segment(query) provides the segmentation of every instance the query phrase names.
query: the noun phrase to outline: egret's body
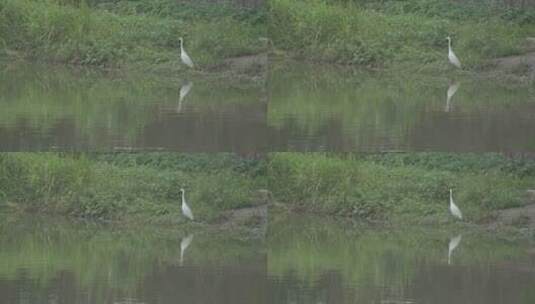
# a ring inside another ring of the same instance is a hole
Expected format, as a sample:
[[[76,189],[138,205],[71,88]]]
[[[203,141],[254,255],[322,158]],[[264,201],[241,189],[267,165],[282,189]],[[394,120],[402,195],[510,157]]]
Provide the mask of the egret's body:
[[[453,51],[452,49],[451,42],[451,38],[449,37],[445,38],[448,40],[448,58],[450,63],[456,67],[460,69],[463,67],[461,67],[461,63],[460,61]]]
[[[448,264],[451,264],[451,257],[454,250],[456,249],[460,242],[462,238],[462,235],[459,235],[455,237],[450,239],[448,251]]]
[[[183,215],[190,219],[190,220],[194,220],[194,217],[192,212],[190,208],[187,204],[185,198],[185,193],[184,189],[182,189],[180,190],[182,198],[182,203],[181,207]]]
[[[448,112],[450,111],[451,107],[451,106],[450,102],[453,96],[457,91],[459,87],[459,82],[456,82],[449,85],[447,92],[447,97],[445,111]]]
[[[452,189],[450,189],[450,210],[451,214],[459,219],[462,219],[462,214],[460,210],[456,204],[454,202],[452,196]]]
[[[192,82],[188,82],[188,83],[184,85],[180,88],[179,97],[179,101],[177,109],[177,113],[180,113],[182,108],[182,103],[184,99],[189,93],[193,85],[193,83]]]
[[[182,62],[186,65],[191,68],[194,68],[194,65],[192,60],[186,52],[184,48],[183,38],[179,38],[180,46],[180,57]]]
[[[183,261],[184,253],[191,243],[193,239],[193,234],[191,234],[181,240],[181,244],[180,245],[181,249],[180,256],[180,264],[182,267]]]

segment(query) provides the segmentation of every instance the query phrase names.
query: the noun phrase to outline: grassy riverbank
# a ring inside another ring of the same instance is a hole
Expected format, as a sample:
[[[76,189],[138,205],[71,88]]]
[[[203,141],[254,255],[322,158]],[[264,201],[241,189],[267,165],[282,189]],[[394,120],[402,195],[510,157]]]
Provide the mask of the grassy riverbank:
[[[19,210],[69,215],[79,217],[121,221],[146,221],[173,224],[185,221],[181,215],[178,190],[182,187],[186,189],[187,198],[198,220],[202,222],[215,222],[225,211],[255,205],[255,190],[266,188],[270,190],[279,204],[289,209],[328,215],[336,215],[360,219],[389,220],[397,219],[404,223],[451,220],[448,210],[448,189],[453,187],[455,199],[465,215],[466,221],[474,223],[485,223],[492,219],[497,210],[525,205],[529,200],[525,190],[535,188],[535,161],[510,159],[494,154],[487,155],[434,153],[364,155],[356,154],[331,155],[327,154],[275,153],[262,160],[243,158],[229,154],[123,153],[52,154],[32,153],[0,153],[0,205]]]
[[[529,161],[511,160],[499,155],[462,155],[442,153],[365,155],[349,154],[345,155],[280,153],[272,156],[269,166],[269,186],[278,200],[291,209],[304,210],[320,213],[374,219],[400,219],[404,222],[449,219],[449,188],[453,188],[455,200],[463,211],[468,222],[482,222],[492,219],[494,212],[501,209],[524,205],[527,201],[526,190],[535,187],[535,162]]]
[[[188,201],[198,219],[204,222],[209,222],[217,218],[222,211],[253,205],[253,192],[256,185],[249,172],[255,165],[236,160],[229,156],[222,155],[215,157],[196,155],[187,156],[159,154],[121,155],[77,154],[9,153],[0,155],[0,194],[5,205],[21,210],[48,213],[63,214],[79,217],[109,220],[131,220],[152,221],[171,224],[185,221],[181,215],[179,189],[185,188]]]
[[[477,2],[473,1],[424,1],[418,0],[396,1],[361,1],[271,0],[269,14],[269,32],[276,48],[306,59],[346,64],[381,66],[404,65],[421,68],[430,65],[442,68],[446,67],[447,44],[445,36],[452,36],[456,53],[468,68],[483,66],[489,59],[521,53],[524,37],[535,35],[535,9],[528,8],[502,7],[490,1]]]
[[[147,1],[101,1],[93,5],[86,5],[84,1],[59,1],[7,0],[0,3],[0,54],[43,61],[63,63],[112,67],[124,66],[161,67],[168,69],[186,69],[179,61],[178,44],[179,37],[185,37],[185,46],[193,60],[202,67],[208,68],[220,65],[227,58],[259,53],[265,46],[259,38],[265,34],[265,11],[261,9],[238,9],[228,5],[213,4],[203,1],[180,2],[168,0]]]
[[[264,61],[228,61],[245,56],[265,53],[268,48],[268,37],[276,51],[307,60],[352,65],[397,68],[401,70],[445,70],[448,66],[445,56],[447,49],[445,36],[452,36],[456,53],[468,69],[483,68],[492,59],[526,52],[524,44],[526,37],[535,36],[535,8],[511,6],[507,7],[490,0],[481,2],[469,1],[407,0],[367,1],[271,0],[262,5],[246,7],[208,1],[140,0],[67,1],[53,0],[7,0],[0,3],[0,56],[69,64],[128,68],[139,67],[150,70],[174,72],[187,69],[178,60],[178,38],[184,36],[186,48],[193,59],[203,71],[243,69],[237,66],[248,65],[244,74],[255,74]]]

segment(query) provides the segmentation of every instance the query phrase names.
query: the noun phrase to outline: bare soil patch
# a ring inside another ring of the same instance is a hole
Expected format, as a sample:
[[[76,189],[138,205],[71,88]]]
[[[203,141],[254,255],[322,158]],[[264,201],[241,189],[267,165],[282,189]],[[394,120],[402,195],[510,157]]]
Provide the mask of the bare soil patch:
[[[518,55],[499,58],[496,59],[492,62],[495,69],[518,75],[523,75],[527,76],[531,78],[535,78],[535,37],[527,38],[524,47],[525,53]]]
[[[527,197],[528,203],[524,206],[515,208],[511,208],[498,211],[496,219],[496,224],[517,226],[520,227],[535,228],[535,190],[527,190]]]

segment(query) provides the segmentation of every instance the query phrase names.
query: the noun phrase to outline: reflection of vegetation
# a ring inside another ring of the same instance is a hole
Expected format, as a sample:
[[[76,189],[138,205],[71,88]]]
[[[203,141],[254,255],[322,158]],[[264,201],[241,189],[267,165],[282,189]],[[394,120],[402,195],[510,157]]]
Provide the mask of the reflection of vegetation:
[[[200,170],[167,168],[154,166],[151,162],[118,166],[109,162],[97,161],[90,159],[83,155],[70,155],[10,153],[0,155],[0,191],[2,199],[13,204],[22,209],[52,212],[77,216],[110,219],[140,219],[146,221],[158,221],[172,223],[184,220],[181,215],[178,190],[185,187],[188,200],[198,218],[208,221],[219,215],[220,211],[253,204],[252,192],[256,185],[249,176],[248,167],[256,168],[245,164],[241,170],[229,167],[216,167]],[[204,163],[199,157],[178,157],[168,156],[167,164],[173,161],[185,163]],[[164,157],[153,155],[154,161]]]
[[[526,189],[530,188],[535,181],[532,162],[515,162],[496,155],[489,155],[476,157],[469,155],[454,156],[450,154],[414,154],[404,158],[386,154],[382,156],[369,157],[353,154],[343,155],[278,153],[271,156],[269,167],[269,188],[273,190],[277,198],[290,206],[301,206],[312,211],[367,217],[407,216],[411,218],[429,215],[449,215],[447,208],[448,191],[450,187],[454,189],[456,200],[467,217],[474,221],[485,217],[494,210],[522,205]]]
[[[219,63],[225,58],[258,52],[263,48],[258,37],[264,34],[264,12],[260,10],[239,10],[227,5],[222,5],[168,0],[118,1],[99,1],[99,5],[89,6],[83,1],[57,1],[7,0],[0,3],[0,40],[6,49],[28,57],[57,62],[107,66],[143,64],[150,65],[165,64],[179,67],[177,51],[179,37],[185,37],[188,49],[198,64]]]
[[[405,73],[398,75],[382,73],[365,73],[313,65],[305,65],[293,62],[288,69],[276,64],[272,67],[269,84],[270,98],[268,117],[268,124],[281,129],[292,123],[301,131],[309,135],[316,135],[331,122],[342,129],[338,132],[352,136],[351,140],[359,147],[374,146],[376,140],[383,144],[385,137],[392,141],[390,146],[403,146],[407,144],[407,131],[416,127],[423,117],[430,117],[429,112],[444,110],[448,80],[444,78],[416,76]],[[461,86],[453,100],[456,112],[465,114],[478,113],[502,113],[507,111],[507,107],[515,103],[530,102],[535,94],[531,86],[517,87],[513,88],[497,85],[494,81],[485,82],[468,78],[460,80]]]
[[[456,50],[465,64],[469,66],[480,64],[486,59],[518,53],[522,37],[533,33],[533,24],[535,24],[535,9],[501,7],[494,1],[430,1],[426,0],[382,1],[347,0],[341,1],[290,0],[271,0],[269,30],[276,46],[314,60],[344,63],[384,65],[394,62],[408,62],[419,67],[431,63],[445,66],[447,62],[444,57],[445,37],[449,35],[453,36]]]
[[[45,289],[63,272],[68,272],[74,275],[75,284],[87,292],[95,303],[105,303],[104,298],[111,290],[123,296],[133,296],[144,277],[171,265],[178,265],[180,254],[180,235],[175,230],[144,228],[103,226],[90,222],[69,222],[56,218],[45,220],[34,217],[12,217],[0,214],[2,220],[0,226],[0,245],[2,249],[0,253],[0,275],[1,279],[16,280],[23,270],[30,280],[37,280],[39,288]],[[245,259],[251,259],[263,253],[261,245],[255,241],[242,241],[234,239],[231,235],[195,234],[195,240],[188,249],[185,263],[205,267],[217,266],[228,264],[236,264]]]
[[[108,144],[101,139],[103,130],[124,145],[133,143],[142,129],[158,117],[158,106],[173,109],[177,107],[180,83],[164,79],[144,77],[138,74],[132,74],[126,79],[116,78],[85,70],[79,71],[56,68],[48,66],[40,67],[18,65],[14,67],[6,67],[0,74],[0,103],[3,109],[0,113],[0,125],[11,127],[23,122],[43,134],[48,134],[49,130],[64,122],[72,123],[74,128],[88,146],[97,147]],[[257,87],[245,88],[234,88],[220,82],[210,82],[199,80],[188,97],[188,102],[200,111],[225,108],[232,104],[249,104],[260,100],[260,91]]]
[[[386,287],[396,295],[402,295],[408,290],[417,273],[433,265],[447,265],[448,241],[458,233],[435,230],[404,227],[400,230],[384,228],[374,229],[364,226],[354,226],[338,221],[307,217],[302,216],[271,222],[268,243],[268,274],[275,277],[285,278],[289,277],[298,279],[300,288],[314,292],[319,288],[322,276],[333,273],[340,274],[341,278],[333,275],[337,280],[330,282],[329,287],[338,290],[330,284],[334,284],[344,287],[359,289],[354,295],[359,301],[347,301],[347,303],[361,302],[366,303],[374,303],[375,287]],[[463,236],[463,243],[455,250],[454,264],[486,269],[498,262],[528,259],[526,245],[499,240],[487,235],[476,233],[468,233]],[[445,275],[444,270],[436,275]]]

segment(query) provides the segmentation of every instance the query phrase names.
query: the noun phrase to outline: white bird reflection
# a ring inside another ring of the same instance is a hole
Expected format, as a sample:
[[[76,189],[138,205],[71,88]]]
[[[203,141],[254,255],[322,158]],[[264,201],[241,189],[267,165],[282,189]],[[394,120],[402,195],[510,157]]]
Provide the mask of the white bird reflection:
[[[180,266],[184,265],[183,264],[183,262],[184,254],[187,249],[191,243],[193,239],[194,234],[191,234],[181,240],[181,244],[180,245],[181,249],[180,256]]]
[[[450,84],[447,91],[447,97],[446,101],[445,112],[449,112],[451,108],[451,100],[454,95],[457,91],[460,85],[460,83],[458,82],[454,82]]]
[[[186,84],[181,86],[179,94],[179,100],[178,105],[176,111],[178,113],[180,113],[182,109],[182,105],[183,101],[185,98],[189,93],[193,85],[193,83],[191,82],[186,83]]]
[[[453,253],[453,251],[457,248],[460,243],[462,239],[462,235],[460,233],[459,235],[450,239],[448,251],[448,265],[452,264],[451,263],[451,257]]]

